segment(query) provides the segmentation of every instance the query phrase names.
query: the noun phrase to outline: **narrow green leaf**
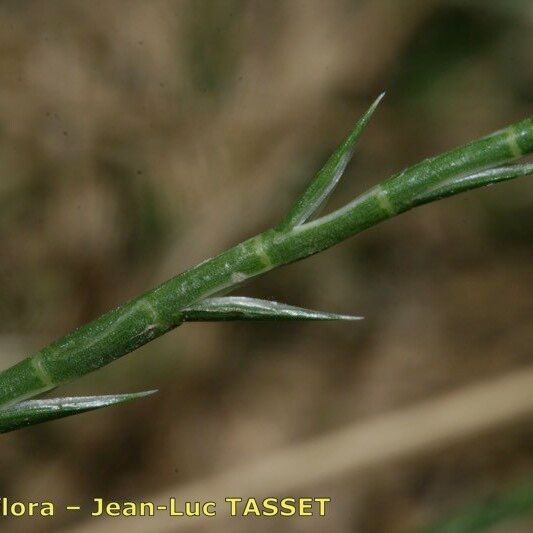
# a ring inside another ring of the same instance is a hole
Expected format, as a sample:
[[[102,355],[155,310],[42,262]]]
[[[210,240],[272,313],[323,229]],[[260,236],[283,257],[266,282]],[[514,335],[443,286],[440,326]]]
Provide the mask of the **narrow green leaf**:
[[[315,311],[270,301],[245,297],[221,297],[205,299],[201,302],[183,310],[184,316],[184,321],[226,321],[249,320],[273,320],[277,321],[288,320],[319,321],[342,320],[360,320],[360,317]]]
[[[25,401],[0,410],[0,433],[4,433],[40,423],[57,419],[138,399],[152,394],[157,391],[148,391],[137,393],[97,396],[44,399]]]
[[[524,164],[485,169],[474,173],[454,177],[437,184],[420,195],[415,198],[412,202],[419,205],[457,194],[474,188],[491,185],[495,183],[533,174],[533,162]]]
[[[278,226],[277,230],[286,230],[304,223],[316,214],[334,190],[344,172],[347,165],[352,157],[355,145],[385,93],[382,92],[356,124],[348,136],[330,157],[324,166],[318,173],[305,191],[296,202],[289,213]]]

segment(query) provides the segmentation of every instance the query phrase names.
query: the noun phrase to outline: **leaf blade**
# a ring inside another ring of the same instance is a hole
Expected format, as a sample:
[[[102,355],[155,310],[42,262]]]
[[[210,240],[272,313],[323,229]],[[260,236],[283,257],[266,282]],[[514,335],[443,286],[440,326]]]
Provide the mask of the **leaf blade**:
[[[21,402],[0,410],[0,433],[5,433],[33,425],[90,411],[124,403],[148,396],[157,391],[146,391],[137,393],[98,396],[72,397],[31,400]]]
[[[522,177],[533,174],[533,163],[519,164],[485,169],[472,173],[455,177],[440,183],[414,199],[418,205],[431,202],[440,199],[467,191],[471,189],[485,186],[489,186],[496,183]]]
[[[315,311],[281,303],[253,298],[233,296],[233,297],[208,298],[197,304],[183,310],[184,316],[184,321],[191,322],[216,321],[235,321],[239,320],[260,321],[276,320],[280,321],[287,320],[320,321],[347,320],[360,320],[362,317]]]
[[[292,209],[277,227],[279,231],[290,229],[304,223],[317,213],[332,193],[337,185],[353,155],[356,143],[364,130],[377,107],[385,95],[384,91],[376,99],[357,122],[349,134],[333,153],[322,168],[316,175],[304,192],[293,205]]]

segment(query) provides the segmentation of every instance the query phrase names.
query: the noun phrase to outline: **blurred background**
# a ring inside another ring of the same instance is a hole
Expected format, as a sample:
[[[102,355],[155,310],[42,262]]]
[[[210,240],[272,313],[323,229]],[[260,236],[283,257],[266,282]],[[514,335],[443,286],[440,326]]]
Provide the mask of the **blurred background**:
[[[353,0],[39,1],[4,0],[0,5],[0,364],[5,368],[81,324],[191,266],[276,223],[358,117],[383,89],[388,94],[360,141],[356,156],[329,207],[337,207],[401,168],[527,117],[533,105],[533,9],[529,0]],[[247,323],[186,325],[108,367],[60,390],[60,394],[115,393],[157,388],[160,392],[150,399],[5,435],[0,440],[0,494],[17,500],[83,504],[95,497],[137,500],[200,483],[209,499],[211,478],[244,469],[241,477],[254,476],[253,464],[315,440],[489,380],[529,370],[533,343],[533,180],[525,179],[422,207],[372,229],[324,253],[256,279],[241,293],[323,310],[364,315],[365,321],[350,323]],[[187,530],[389,532],[413,530],[445,519],[466,506],[482,503],[533,478],[533,429],[527,416],[396,459],[376,458],[365,468],[324,474],[291,490],[270,481],[269,495],[329,496],[334,500],[326,519],[265,520],[186,524]],[[127,530],[128,521],[94,521],[82,526],[85,515],[61,512],[53,519],[1,519],[4,531]],[[162,523],[145,521],[147,531],[172,531],[184,524]],[[497,531],[532,531],[533,523],[520,521]],[[409,430],[399,427],[390,439],[409,440]]]

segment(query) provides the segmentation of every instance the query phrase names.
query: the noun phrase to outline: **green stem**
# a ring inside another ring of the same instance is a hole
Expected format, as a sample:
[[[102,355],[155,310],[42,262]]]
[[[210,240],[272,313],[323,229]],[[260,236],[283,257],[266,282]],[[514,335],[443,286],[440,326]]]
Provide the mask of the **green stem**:
[[[464,175],[489,167],[499,165],[533,151],[533,118],[529,118],[489,136],[420,163],[398,174],[381,184],[374,187],[341,209],[313,221],[293,226],[289,225],[266,231],[203,263],[171,279],[152,290],[107,313],[54,342],[37,353],[0,374],[0,405],[4,406],[35,396],[104,366],[178,326],[183,322],[183,309],[209,297],[229,292],[247,280],[285,264],[291,263],[326,249],[367,228],[432,199],[432,191],[438,190],[438,198],[465,190],[453,186],[453,178],[460,180]],[[466,188],[474,188],[486,183],[473,179]]]

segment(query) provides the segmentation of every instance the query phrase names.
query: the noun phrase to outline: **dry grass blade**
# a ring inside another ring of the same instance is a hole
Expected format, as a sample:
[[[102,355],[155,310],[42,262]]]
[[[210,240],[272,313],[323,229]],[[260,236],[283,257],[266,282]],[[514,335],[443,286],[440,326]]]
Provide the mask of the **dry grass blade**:
[[[533,413],[533,367],[526,367],[507,375],[464,387],[417,404],[375,416],[369,420],[355,422],[337,430],[304,442],[292,444],[262,456],[251,462],[191,483],[176,485],[145,497],[146,501],[167,502],[174,497],[177,502],[190,501],[215,501],[221,509],[226,509],[224,499],[229,495],[252,495],[257,498],[301,492],[306,496],[312,487],[340,477],[362,475],[366,471],[426,453],[466,439],[477,437],[519,421],[526,421]],[[69,528],[69,532],[82,533],[112,533],[122,526],[127,528],[129,533],[140,533],[146,530],[146,519],[142,517],[130,517],[101,523],[98,528],[93,521],[87,521],[75,529]],[[150,529],[153,533],[170,531],[212,529],[214,517],[202,516],[179,522],[163,514],[152,518]],[[222,520],[229,515],[220,511],[216,517]],[[229,531],[234,526],[229,519]]]

